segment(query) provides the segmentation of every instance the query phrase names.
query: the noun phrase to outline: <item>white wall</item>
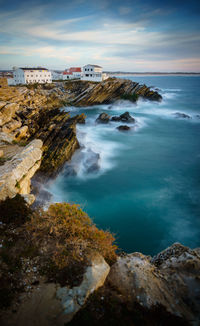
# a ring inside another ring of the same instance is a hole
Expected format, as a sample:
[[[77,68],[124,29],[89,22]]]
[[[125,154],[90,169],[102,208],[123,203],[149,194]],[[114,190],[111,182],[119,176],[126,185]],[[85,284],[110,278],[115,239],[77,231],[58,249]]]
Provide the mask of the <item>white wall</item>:
[[[7,78],[8,87],[9,86],[15,85],[15,81],[14,78]]]
[[[24,70],[19,68],[19,69],[14,70],[13,74],[14,76],[15,84],[22,84],[41,83],[51,83],[52,81],[51,71],[39,69],[37,70]]]
[[[95,67],[91,65],[87,65],[83,67],[83,74],[81,78],[81,80],[93,81],[100,82],[103,80],[102,75],[102,68],[100,67]]]

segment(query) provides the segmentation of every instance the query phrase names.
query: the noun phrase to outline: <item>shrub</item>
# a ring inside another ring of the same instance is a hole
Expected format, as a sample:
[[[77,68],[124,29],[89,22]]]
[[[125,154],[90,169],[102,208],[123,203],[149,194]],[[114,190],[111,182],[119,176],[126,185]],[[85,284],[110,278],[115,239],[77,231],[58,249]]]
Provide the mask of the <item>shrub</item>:
[[[32,211],[31,210],[27,205],[23,197],[18,194],[13,198],[6,198],[6,200],[2,201],[0,201],[0,221],[7,224],[12,223],[13,223],[17,226],[19,226],[24,223],[28,220]]]
[[[66,203],[58,203],[50,206],[48,210],[46,211],[41,210],[34,213],[31,219],[27,224],[27,227],[33,236],[33,241],[43,252],[45,249],[45,258],[41,264],[42,268],[42,273],[48,276],[52,281],[58,281],[64,285],[64,277],[66,282],[67,276],[74,270],[73,274],[77,272],[77,274],[83,274],[83,266],[86,266],[89,261],[90,256],[95,252],[100,254],[111,264],[116,258],[116,254],[115,252],[117,248],[113,243],[115,239],[112,234],[107,231],[99,230],[93,223],[86,213],[82,211],[78,205],[73,205]]]

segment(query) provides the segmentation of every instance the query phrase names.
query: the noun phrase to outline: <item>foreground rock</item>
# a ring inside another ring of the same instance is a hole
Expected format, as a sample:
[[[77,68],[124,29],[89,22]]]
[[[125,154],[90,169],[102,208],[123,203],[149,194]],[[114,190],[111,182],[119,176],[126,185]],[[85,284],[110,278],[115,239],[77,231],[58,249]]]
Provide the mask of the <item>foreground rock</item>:
[[[23,301],[17,312],[7,311],[3,316],[1,323],[2,326],[17,326],[19,325],[24,326],[28,324],[30,326],[40,325],[45,326],[63,326],[72,319],[74,315],[85,303],[89,295],[102,286],[109,272],[110,268],[103,258],[102,256],[96,254],[91,260],[91,265],[87,267],[80,285],[71,288],[67,287],[61,287],[54,283],[46,283],[40,279],[40,285],[36,286],[29,296],[23,299],[23,293],[19,299]]]
[[[131,116],[129,112],[126,112],[124,113],[119,116],[113,116],[111,119],[111,121],[117,121],[117,122],[119,121],[129,123],[135,123],[135,119]]]
[[[124,257],[120,257],[111,270],[109,277],[110,284],[116,288],[132,305],[136,302],[148,309],[153,309],[158,305],[162,306],[169,312],[174,315],[182,317],[192,325],[198,325],[200,318],[200,249],[196,249],[192,250],[179,244],[174,244],[153,258],[144,255],[140,253],[136,253],[130,254]]]
[[[0,200],[4,200],[8,197],[12,198],[18,193],[27,196],[25,197],[31,204],[34,200],[33,195],[29,196],[31,183],[31,178],[39,168],[41,163],[42,151],[42,146],[43,144],[41,140],[37,139],[29,143],[26,147],[22,148],[17,154],[13,156],[11,160],[7,161],[4,165],[0,166]]]

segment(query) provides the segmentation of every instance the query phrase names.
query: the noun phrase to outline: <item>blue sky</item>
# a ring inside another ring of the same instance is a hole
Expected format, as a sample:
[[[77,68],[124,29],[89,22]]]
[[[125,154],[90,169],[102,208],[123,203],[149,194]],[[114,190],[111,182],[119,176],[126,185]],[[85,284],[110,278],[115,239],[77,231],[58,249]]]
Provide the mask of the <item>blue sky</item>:
[[[35,66],[42,65],[52,69],[64,69],[70,66],[81,66],[88,63],[99,64],[106,70],[141,71],[195,71],[200,71],[200,1],[168,0],[84,0],[39,0],[35,1],[13,0],[8,1],[0,0],[0,69],[9,69],[15,66]]]

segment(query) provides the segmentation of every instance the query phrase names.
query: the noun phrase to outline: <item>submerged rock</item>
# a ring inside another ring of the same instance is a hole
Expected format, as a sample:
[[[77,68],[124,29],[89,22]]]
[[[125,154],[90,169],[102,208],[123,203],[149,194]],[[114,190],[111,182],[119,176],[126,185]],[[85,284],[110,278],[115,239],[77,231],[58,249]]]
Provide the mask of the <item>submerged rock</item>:
[[[125,125],[121,125],[116,128],[117,129],[120,131],[127,131],[131,129],[129,126]]]
[[[124,113],[119,116],[113,116],[111,119],[111,121],[120,121],[128,123],[134,123],[135,121],[135,119],[131,116],[129,112],[126,112]]]
[[[110,116],[106,113],[101,113],[96,120],[97,123],[108,123],[110,120]]]
[[[99,163],[100,157],[99,153],[96,153],[90,149],[89,148],[85,154],[85,159],[83,160],[83,164],[85,172],[87,173],[91,173],[96,171],[99,170],[100,166]]]
[[[188,115],[184,113],[178,112],[174,113],[174,116],[177,118],[182,118],[191,119],[191,116]]]

